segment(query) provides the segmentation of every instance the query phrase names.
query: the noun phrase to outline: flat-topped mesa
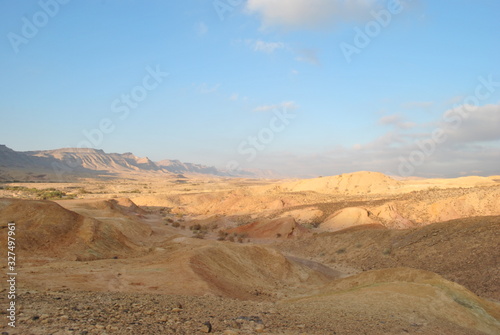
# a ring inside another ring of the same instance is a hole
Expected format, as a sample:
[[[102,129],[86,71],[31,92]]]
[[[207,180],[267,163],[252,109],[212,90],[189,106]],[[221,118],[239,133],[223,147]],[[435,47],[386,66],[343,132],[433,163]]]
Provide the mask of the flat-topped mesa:
[[[101,175],[106,174],[110,175],[130,172],[139,173],[149,173],[154,172],[171,174],[175,173],[198,174],[229,177],[247,177],[254,178],[265,174],[266,177],[271,176],[273,172],[256,170],[225,171],[212,166],[190,163],[184,163],[177,160],[164,160],[155,162],[146,157],[139,157],[130,152],[122,153],[107,153],[100,149],[88,148],[65,148],[50,150],[44,150],[20,152],[11,149],[4,145],[0,145],[0,167],[14,170],[18,180],[24,179],[29,180],[32,174],[42,173],[57,176],[53,178],[58,179],[60,174],[78,176]],[[20,177],[24,173],[24,178]]]

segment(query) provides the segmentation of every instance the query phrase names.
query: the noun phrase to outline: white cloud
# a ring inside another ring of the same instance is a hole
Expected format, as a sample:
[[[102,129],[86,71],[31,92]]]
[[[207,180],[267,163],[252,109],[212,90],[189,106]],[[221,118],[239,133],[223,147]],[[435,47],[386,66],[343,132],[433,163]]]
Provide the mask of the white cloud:
[[[392,125],[400,129],[409,129],[414,127],[417,125],[413,122],[405,121],[402,116],[401,116],[397,114],[392,114],[394,115],[388,115],[383,117],[379,120],[379,124],[386,125]]]
[[[362,20],[370,17],[370,11],[378,7],[380,1],[376,0],[271,0],[248,0],[246,7],[247,11],[252,14],[258,14],[262,19],[264,27],[275,26],[280,26],[293,29],[300,28],[318,28],[332,25],[341,22]]]
[[[279,104],[269,105],[264,105],[256,107],[253,111],[256,112],[267,112],[272,111],[278,109],[295,109],[298,107],[293,101],[289,101],[287,102],[283,102]]]
[[[460,143],[469,143],[495,141],[500,140],[500,105],[487,105],[478,107],[465,105],[446,111],[440,126],[444,130],[448,137],[450,142],[455,144]]]
[[[420,124],[409,123],[405,116],[399,114],[385,115],[378,120],[379,126],[392,126],[384,134],[370,141],[353,143],[350,147],[337,146],[327,150],[309,150],[310,154],[291,154],[284,152],[263,152],[253,164],[253,168],[272,169],[291,176],[310,177],[321,175],[330,175],[363,170],[377,171],[391,175],[404,177],[410,175],[424,177],[454,177],[462,175],[499,175],[500,139],[500,103],[481,106],[464,106],[446,111],[438,118],[433,121]],[[253,110],[259,112],[267,112],[283,106],[296,107],[293,102],[285,102],[280,104],[259,106]]]
[[[313,49],[301,49],[297,51],[298,55],[296,58],[297,61],[306,62],[315,65],[319,65],[320,63],[319,59],[317,55],[317,51]]]
[[[221,84],[217,84],[210,86],[209,84],[205,83],[204,83],[199,86],[200,93],[205,94],[213,93],[217,91],[219,89],[220,85]]]
[[[252,50],[257,52],[272,53],[277,50],[286,48],[286,44],[282,42],[267,42],[260,40],[256,40],[248,39],[244,41]]]

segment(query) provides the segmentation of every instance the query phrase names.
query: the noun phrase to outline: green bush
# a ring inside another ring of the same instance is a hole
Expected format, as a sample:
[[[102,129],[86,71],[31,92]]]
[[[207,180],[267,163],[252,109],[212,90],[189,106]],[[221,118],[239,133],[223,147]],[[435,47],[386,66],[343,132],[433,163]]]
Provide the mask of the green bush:
[[[14,191],[19,191],[27,193],[37,198],[37,199],[46,200],[69,198],[70,199],[76,197],[73,195],[68,195],[64,192],[53,188],[43,189],[29,188],[21,186],[9,186],[4,189]]]

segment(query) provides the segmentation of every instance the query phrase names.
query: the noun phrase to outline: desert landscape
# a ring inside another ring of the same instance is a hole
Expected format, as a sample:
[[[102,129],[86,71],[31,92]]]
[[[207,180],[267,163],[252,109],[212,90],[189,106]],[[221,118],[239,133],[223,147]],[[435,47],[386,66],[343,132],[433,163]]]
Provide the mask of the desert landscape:
[[[412,0],[121,0],[75,1],[65,0],[1,1],[0,9],[0,335],[416,335],[500,335],[500,19],[500,1]]]
[[[34,155],[5,149],[9,154],[10,167],[3,168],[3,176],[16,173],[17,182],[4,181],[0,187],[1,241],[7,240],[9,222],[15,223],[17,280],[17,328],[2,326],[5,333],[14,334],[333,334],[498,334],[500,330],[500,176],[445,179],[396,179],[381,173],[364,171],[309,179],[281,180],[233,177],[188,172],[183,175],[160,168],[124,168],[106,161],[106,153],[80,153],[81,167],[104,175],[76,177],[77,168],[72,182],[55,182],[42,165],[36,172],[40,180],[32,180],[34,174],[15,168],[15,163]],[[3,288],[1,304],[6,304],[7,288]],[[2,309],[4,323],[9,313]],[[4,263],[1,271],[8,272]]]

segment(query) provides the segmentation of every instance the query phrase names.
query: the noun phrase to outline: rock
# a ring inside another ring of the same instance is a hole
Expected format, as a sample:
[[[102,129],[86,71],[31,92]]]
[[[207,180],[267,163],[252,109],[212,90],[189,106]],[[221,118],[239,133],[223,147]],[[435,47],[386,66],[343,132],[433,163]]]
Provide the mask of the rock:
[[[212,330],[212,326],[210,322],[208,321],[206,322],[205,322],[201,328],[201,331],[205,333],[211,333]]]
[[[173,308],[171,311],[175,313],[179,313],[183,310],[180,308]]]
[[[260,333],[264,332],[264,325],[262,324],[257,324],[255,327],[255,331],[258,333]]]

